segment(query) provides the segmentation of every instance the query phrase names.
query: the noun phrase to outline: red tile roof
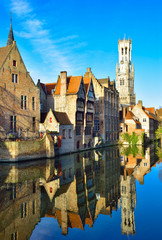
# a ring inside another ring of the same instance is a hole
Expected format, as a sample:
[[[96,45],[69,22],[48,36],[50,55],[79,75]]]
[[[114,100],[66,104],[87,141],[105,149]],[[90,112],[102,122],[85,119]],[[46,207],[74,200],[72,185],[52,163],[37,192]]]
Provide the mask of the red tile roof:
[[[66,94],[77,94],[78,90],[79,92],[79,88],[82,78],[82,76],[74,76],[76,77],[69,76],[71,77],[67,77],[67,90]],[[57,95],[60,95],[61,85],[61,78],[59,78],[57,83],[55,93],[53,94]]]
[[[48,95],[52,95],[53,94],[52,90],[54,90],[56,86],[56,83],[49,83],[45,84],[47,92]]]
[[[156,119],[156,115],[155,117],[152,113],[149,113],[147,109],[144,107],[142,107],[143,110],[147,116],[151,119],[155,120]]]
[[[79,215],[77,213],[69,212],[68,214],[72,229],[73,228],[78,228],[83,230],[84,228],[83,229],[83,224],[81,219]]]
[[[155,108],[153,107],[149,108],[145,108],[146,110],[153,114],[155,114]]]
[[[129,120],[133,120],[135,123],[140,124],[140,122],[138,120],[137,121],[135,116],[131,111],[127,110],[127,112],[126,119]]]

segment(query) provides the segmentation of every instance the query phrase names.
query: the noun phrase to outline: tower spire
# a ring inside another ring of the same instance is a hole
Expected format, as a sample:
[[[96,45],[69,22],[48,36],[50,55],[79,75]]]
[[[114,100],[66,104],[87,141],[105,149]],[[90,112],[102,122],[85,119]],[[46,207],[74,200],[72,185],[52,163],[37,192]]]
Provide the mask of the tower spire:
[[[14,40],[14,37],[12,27],[12,15],[10,11],[10,29],[8,37],[7,46],[10,45],[12,45]]]

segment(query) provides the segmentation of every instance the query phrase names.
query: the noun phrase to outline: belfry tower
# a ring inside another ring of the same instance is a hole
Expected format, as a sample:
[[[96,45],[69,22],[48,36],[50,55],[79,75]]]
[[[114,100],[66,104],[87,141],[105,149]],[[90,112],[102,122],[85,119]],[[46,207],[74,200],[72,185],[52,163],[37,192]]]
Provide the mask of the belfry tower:
[[[119,93],[120,102],[121,106],[123,106],[134,105],[136,102],[136,96],[134,93],[134,67],[131,61],[131,55],[132,45],[132,41],[128,39],[127,41],[125,38],[122,40],[119,39],[118,43],[119,61],[119,67],[117,63],[116,68],[116,79],[117,89]]]

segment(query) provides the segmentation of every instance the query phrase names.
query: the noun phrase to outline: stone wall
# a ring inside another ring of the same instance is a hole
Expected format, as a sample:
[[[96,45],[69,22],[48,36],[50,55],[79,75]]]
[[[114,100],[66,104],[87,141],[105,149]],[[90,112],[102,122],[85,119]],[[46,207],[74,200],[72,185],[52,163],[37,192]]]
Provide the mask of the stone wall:
[[[54,145],[53,140],[51,136],[47,134],[43,138],[38,140],[18,141],[10,141],[0,142],[0,161],[12,161],[10,162],[33,159],[45,158],[49,158],[54,157]]]

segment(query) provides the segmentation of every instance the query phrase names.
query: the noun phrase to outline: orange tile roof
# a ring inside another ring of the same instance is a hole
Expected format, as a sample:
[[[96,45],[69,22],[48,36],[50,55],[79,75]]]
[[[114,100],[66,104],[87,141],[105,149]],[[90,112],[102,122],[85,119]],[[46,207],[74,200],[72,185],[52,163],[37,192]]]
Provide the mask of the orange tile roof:
[[[74,76],[76,77],[69,76],[71,77],[67,77],[67,94],[77,94],[77,93],[79,89],[80,84],[82,79],[82,76]],[[57,95],[60,95],[61,87],[61,78],[59,78],[57,83],[55,93],[53,94]]]
[[[153,107],[149,108],[145,108],[146,110],[153,114],[155,113],[155,108]]]
[[[146,108],[144,107],[142,107],[143,110],[148,117],[154,120],[155,120],[155,118],[152,114],[148,113]]]
[[[133,120],[135,123],[140,124],[140,122],[139,121],[135,119],[135,116],[131,111],[127,110],[127,112],[126,119],[129,120]]]
[[[47,94],[50,95],[52,94],[52,90],[54,90],[56,86],[56,83],[46,83],[45,86],[46,86]]]
[[[12,45],[9,45],[5,47],[1,47],[0,50],[0,67],[1,67],[4,61],[12,47]]]
[[[80,216],[76,213],[70,212],[68,214],[72,229],[73,228],[78,228],[83,230],[84,229],[83,226]]]

